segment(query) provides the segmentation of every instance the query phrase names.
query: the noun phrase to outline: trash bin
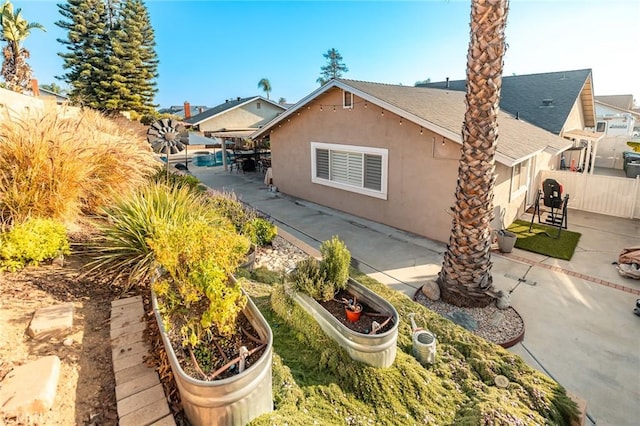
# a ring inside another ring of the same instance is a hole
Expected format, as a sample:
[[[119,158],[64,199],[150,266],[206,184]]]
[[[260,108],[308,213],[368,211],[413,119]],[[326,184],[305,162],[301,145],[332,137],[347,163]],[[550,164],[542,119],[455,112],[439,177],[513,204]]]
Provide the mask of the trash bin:
[[[512,232],[503,229],[503,230],[498,231],[497,238],[498,242],[499,250],[504,253],[508,253],[512,252],[516,242],[517,238],[516,234]]]

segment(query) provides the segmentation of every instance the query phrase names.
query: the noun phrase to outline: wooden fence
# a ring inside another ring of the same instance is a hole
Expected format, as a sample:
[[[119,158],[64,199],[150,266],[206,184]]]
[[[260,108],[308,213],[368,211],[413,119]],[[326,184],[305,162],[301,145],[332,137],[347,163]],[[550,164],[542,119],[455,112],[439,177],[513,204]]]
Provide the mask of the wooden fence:
[[[541,172],[541,181],[550,178],[555,179],[563,185],[564,193],[569,194],[569,208],[625,218],[640,218],[640,175],[634,179],[628,178],[585,174],[567,171],[545,170]]]

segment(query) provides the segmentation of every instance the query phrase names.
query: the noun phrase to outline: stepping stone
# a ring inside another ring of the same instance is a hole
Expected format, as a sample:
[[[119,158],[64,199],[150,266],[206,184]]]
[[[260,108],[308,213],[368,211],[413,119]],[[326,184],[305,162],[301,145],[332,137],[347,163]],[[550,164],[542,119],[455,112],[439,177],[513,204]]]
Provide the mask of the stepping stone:
[[[61,361],[56,355],[50,355],[18,367],[9,372],[0,384],[0,418],[7,417],[28,417],[43,414],[52,408],[56,393],[61,367]]]
[[[73,321],[74,307],[72,302],[50,306],[36,310],[27,331],[28,335],[35,339],[43,339],[53,337],[62,337],[73,327]]]

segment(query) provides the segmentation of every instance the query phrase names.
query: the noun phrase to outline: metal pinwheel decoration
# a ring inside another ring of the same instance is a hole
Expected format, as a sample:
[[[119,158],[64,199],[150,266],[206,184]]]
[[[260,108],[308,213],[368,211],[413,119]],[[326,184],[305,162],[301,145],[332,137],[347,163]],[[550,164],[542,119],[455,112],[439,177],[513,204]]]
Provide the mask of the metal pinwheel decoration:
[[[169,154],[175,154],[184,150],[189,142],[189,135],[184,125],[178,121],[170,118],[166,118],[154,122],[149,128],[147,132],[147,139],[155,153],[166,154],[167,172],[168,174]]]

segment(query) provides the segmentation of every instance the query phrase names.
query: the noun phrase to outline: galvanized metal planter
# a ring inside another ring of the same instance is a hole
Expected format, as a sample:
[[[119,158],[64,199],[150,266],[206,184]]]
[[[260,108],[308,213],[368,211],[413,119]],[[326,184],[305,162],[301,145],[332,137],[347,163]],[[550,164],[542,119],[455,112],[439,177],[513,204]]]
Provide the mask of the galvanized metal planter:
[[[179,391],[185,413],[190,423],[195,426],[201,425],[238,426],[245,425],[258,416],[273,410],[272,381],[272,349],[273,337],[270,327],[251,299],[247,297],[248,302],[243,312],[249,320],[263,341],[267,341],[266,350],[258,362],[248,368],[244,372],[225,379],[213,381],[205,381],[193,378],[187,375],[181,367],[165,331],[159,310],[156,295],[152,291],[152,303],[162,338]]]
[[[374,367],[388,367],[392,365],[396,355],[399,318],[398,314],[394,307],[375,293],[356,281],[350,278],[347,290],[354,295],[362,302],[381,313],[386,313],[392,317],[393,325],[391,329],[383,333],[372,335],[360,333],[350,329],[343,324],[311,297],[288,288],[287,293],[294,300],[317,321],[324,332],[346,350],[352,359],[363,362]]]

